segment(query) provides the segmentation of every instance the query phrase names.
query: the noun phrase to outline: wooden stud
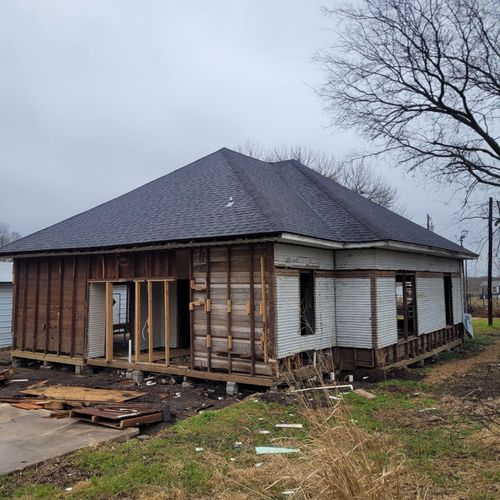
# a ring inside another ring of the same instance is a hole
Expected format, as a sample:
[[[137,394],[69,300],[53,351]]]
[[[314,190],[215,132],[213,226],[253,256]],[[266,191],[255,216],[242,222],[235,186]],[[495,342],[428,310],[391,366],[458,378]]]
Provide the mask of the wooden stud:
[[[210,372],[212,368],[211,349],[211,323],[210,300],[210,281],[211,277],[210,272],[210,247],[206,247],[206,299],[205,308],[207,316],[206,317],[206,325],[207,347],[207,368]]]
[[[148,281],[147,284],[148,308],[148,359],[149,363],[153,363],[153,329],[154,325],[153,320],[153,285],[152,281]]]
[[[250,269],[249,289],[250,295],[249,299],[250,305],[250,337],[251,359],[251,376],[255,375],[255,315],[254,292],[254,249],[252,244],[250,244],[249,271]]]
[[[28,289],[29,264],[27,260],[24,260],[24,277],[23,301],[22,322],[23,326],[21,340],[21,349],[24,350],[25,348],[26,335],[27,313]]]
[[[226,289],[227,311],[226,328],[228,359],[228,372],[231,373],[232,371],[232,356],[231,352],[233,348],[232,327],[232,306],[231,283],[231,246],[227,246],[227,251],[226,274]]]
[[[194,310],[191,306],[194,296],[193,290],[190,288],[189,294],[190,308],[189,306],[190,315],[189,313],[190,319],[190,366],[191,370],[194,370]],[[193,251],[191,248],[189,251],[189,278],[191,282],[193,279]]]
[[[165,365],[168,366],[170,358],[170,311],[169,288],[169,281],[164,281],[164,324],[165,346]]]
[[[76,324],[76,293],[77,279],[76,281],[77,273],[77,261],[75,256],[73,259],[72,288],[72,292],[71,313],[71,335],[70,356],[73,357],[75,348]]]
[[[49,343],[50,321],[50,305],[51,283],[51,262],[49,258],[47,261],[47,276],[46,299],[45,324],[45,339],[44,352],[47,353],[49,349]]]
[[[64,306],[63,308],[64,300],[64,258],[60,258],[59,277],[59,294],[58,315],[57,338],[57,354],[60,355],[61,349],[62,334],[63,320],[63,316]]]
[[[140,343],[141,305],[141,283],[137,280],[135,283],[134,303],[135,307],[134,314],[134,328],[135,350],[135,361],[136,363],[140,361]]]
[[[35,280],[35,302],[34,306],[35,308],[34,312],[33,335],[34,335],[33,342],[33,351],[36,351],[38,346],[38,319],[39,297],[39,288],[40,266],[40,260],[37,259],[36,271]]]
[[[12,341],[13,349],[17,348],[18,341],[17,337],[18,329],[18,320],[19,298],[19,278],[20,270],[19,261],[14,261],[14,266],[13,289],[13,302],[12,329]]]
[[[107,282],[105,286],[105,358],[108,363],[113,360],[113,285],[111,282]]]
[[[268,361],[268,351],[267,344],[268,346],[267,335],[267,327],[268,323],[267,308],[266,282],[265,275],[265,264],[264,257],[260,257],[261,293],[261,312],[263,324],[263,330],[261,342],[264,355],[264,362],[267,363]]]

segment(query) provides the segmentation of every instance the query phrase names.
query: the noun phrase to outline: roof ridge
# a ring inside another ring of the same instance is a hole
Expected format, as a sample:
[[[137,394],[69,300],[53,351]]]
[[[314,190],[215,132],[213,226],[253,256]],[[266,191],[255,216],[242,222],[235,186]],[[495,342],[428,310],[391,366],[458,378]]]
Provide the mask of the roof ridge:
[[[316,180],[313,176],[309,175],[309,170],[314,170],[304,165],[296,160],[291,159],[287,161],[292,163],[300,173],[310,181],[328,197],[332,202],[341,207],[358,222],[372,233],[374,237],[379,237],[377,233],[373,229],[370,225],[369,225],[357,215],[354,214],[346,205],[346,204],[332,197],[332,195],[325,190]],[[319,213],[318,215],[328,227],[334,229]],[[302,168],[298,168],[298,166],[302,167],[306,170],[304,172]],[[311,207],[310,208],[316,213],[318,212]],[[361,196],[357,192],[358,196]],[[305,202],[310,206],[309,203]],[[345,187],[340,184],[340,186]]]
[[[271,229],[278,230],[279,222],[267,202],[258,194],[256,189],[252,189],[251,188],[255,187],[247,175],[244,179],[242,178],[245,174],[237,168],[236,169],[231,159],[227,157],[227,152],[230,151],[231,153],[240,154],[226,148],[219,150],[222,154],[224,161],[232,170],[239,180],[243,188],[249,195],[256,205],[270,226]],[[264,164],[268,162],[260,161]],[[255,160],[254,158],[248,157],[250,159]],[[262,205],[266,205],[265,209]],[[250,188],[249,188],[248,184],[250,184]]]

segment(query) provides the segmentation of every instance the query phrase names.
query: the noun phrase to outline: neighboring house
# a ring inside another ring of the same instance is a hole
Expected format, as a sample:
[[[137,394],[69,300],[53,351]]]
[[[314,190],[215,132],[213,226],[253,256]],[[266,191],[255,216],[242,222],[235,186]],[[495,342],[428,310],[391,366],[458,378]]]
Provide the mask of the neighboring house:
[[[463,342],[463,260],[477,257],[473,253],[356,194],[294,160],[271,163],[260,161],[224,148],[122,196],[6,246],[0,252],[15,258],[14,357],[169,373],[209,379],[272,385],[287,370],[296,370],[319,363],[339,369],[373,368],[410,364]],[[118,286],[127,288],[129,337],[114,333],[113,290]],[[128,359],[129,339],[133,355]]]
[[[11,346],[12,338],[12,312],[13,290],[13,266],[11,262],[0,262],[0,348],[6,348]]]
[[[492,298],[496,299],[500,298],[500,280],[493,280],[492,283]],[[485,299],[489,298],[488,297],[488,284],[487,280],[485,280],[480,283],[480,298]]]

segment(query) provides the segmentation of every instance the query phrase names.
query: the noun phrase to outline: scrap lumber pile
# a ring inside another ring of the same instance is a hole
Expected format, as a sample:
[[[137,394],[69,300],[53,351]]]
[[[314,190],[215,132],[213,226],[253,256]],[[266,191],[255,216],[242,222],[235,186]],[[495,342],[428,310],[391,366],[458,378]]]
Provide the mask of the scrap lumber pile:
[[[0,370],[0,384],[5,385],[7,385],[12,378],[13,374],[13,369],[11,368],[6,368],[8,369],[4,369]]]
[[[0,397],[0,403],[8,403],[17,408],[28,410],[48,410],[48,417],[59,418],[71,417],[87,421],[94,424],[103,425],[119,429],[163,421],[169,419],[169,410],[159,405],[144,403],[126,403],[126,401],[140,397],[147,393],[134,391],[54,385],[50,386],[45,385],[48,381],[41,381],[20,392],[19,396],[9,397]]]
[[[71,410],[70,417],[76,418],[90,422],[94,424],[101,425],[118,429],[122,429],[133,426],[161,422],[164,420],[164,412],[160,405],[148,404],[130,403],[119,405],[100,405],[75,409]]]

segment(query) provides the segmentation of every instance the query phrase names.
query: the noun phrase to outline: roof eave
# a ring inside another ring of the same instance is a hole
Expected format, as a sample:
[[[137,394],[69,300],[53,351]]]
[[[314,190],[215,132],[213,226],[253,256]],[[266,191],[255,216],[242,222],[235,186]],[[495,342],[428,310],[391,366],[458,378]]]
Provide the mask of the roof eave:
[[[291,233],[282,233],[281,241],[289,243],[340,250],[349,249],[381,248],[393,250],[425,254],[458,259],[475,259],[479,256],[464,249],[464,252],[457,252],[439,248],[422,245],[418,245],[390,240],[366,242],[338,242],[293,234]]]

